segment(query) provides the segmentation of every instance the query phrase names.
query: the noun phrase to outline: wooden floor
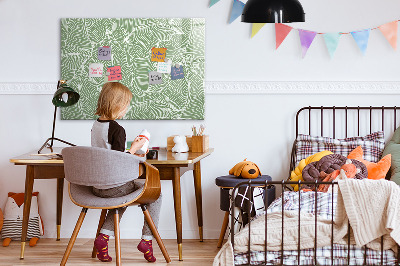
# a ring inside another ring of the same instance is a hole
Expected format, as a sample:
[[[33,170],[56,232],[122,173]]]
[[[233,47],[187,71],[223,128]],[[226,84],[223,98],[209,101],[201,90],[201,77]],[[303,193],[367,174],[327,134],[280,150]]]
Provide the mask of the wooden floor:
[[[122,255],[122,265],[131,265],[174,265],[212,265],[213,259],[219,250],[216,248],[217,244],[217,240],[204,240],[204,242],[199,242],[199,240],[183,240],[183,261],[178,261],[178,252],[176,240],[163,240],[172,261],[170,264],[166,263],[156,242],[152,243],[157,260],[155,264],[150,264],[143,258],[143,254],[136,249],[136,247],[140,240],[127,240],[121,239]],[[69,239],[63,239],[59,242],[54,239],[40,239],[36,247],[29,247],[27,244],[24,261],[19,259],[20,249],[20,242],[12,241],[9,247],[4,247],[0,246],[0,265],[59,265],[68,243]],[[93,240],[89,239],[77,239],[68,261],[67,265],[115,265],[114,259],[114,246],[113,239],[110,240],[109,254],[113,257],[113,262],[109,263],[100,262],[99,260],[91,258],[91,253],[93,245]]]

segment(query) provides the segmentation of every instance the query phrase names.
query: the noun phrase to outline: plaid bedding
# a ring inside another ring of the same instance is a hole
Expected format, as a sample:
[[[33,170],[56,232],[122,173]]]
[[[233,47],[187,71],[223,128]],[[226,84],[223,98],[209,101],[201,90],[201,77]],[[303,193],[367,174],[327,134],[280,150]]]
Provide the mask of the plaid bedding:
[[[380,160],[384,147],[384,135],[383,131],[378,131],[362,137],[354,137],[342,139],[335,139],[327,137],[314,136],[299,134],[296,140],[295,153],[295,165],[297,166],[301,160],[307,158],[307,157],[324,150],[328,150],[347,157],[350,152],[358,146],[362,147],[364,153],[363,155],[365,160],[373,162],[376,162]]]
[[[348,264],[348,252],[347,245],[333,244],[333,261],[332,263],[331,250],[331,246],[324,247],[316,249],[317,259],[316,265],[324,265],[329,266],[334,265],[381,265],[381,252],[373,250],[361,248],[354,245],[350,245],[350,260]],[[314,249],[306,249],[300,251],[300,265],[314,265]],[[283,265],[298,265],[298,261],[297,250],[295,251],[284,251],[283,258]],[[267,251],[267,261],[266,265],[281,265],[281,255],[280,251],[275,251],[273,252]],[[250,252],[250,265],[265,265],[264,260],[265,256],[265,252]],[[383,265],[396,265],[395,253],[391,250],[387,250],[383,252]],[[248,265],[248,257],[247,253],[243,253],[235,255],[235,265]],[[366,251],[366,257],[364,262],[364,254]]]
[[[332,219],[332,208],[335,215],[336,201],[336,194],[317,192],[317,200],[315,203],[315,192],[295,192],[289,191],[284,193],[283,197],[278,198],[268,207],[267,214],[275,212],[282,211],[282,201],[284,210],[296,210],[300,209],[301,212],[313,213],[327,219]],[[348,265],[347,263],[348,255],[348,245],[333,244],[333,252],[334,260],[332,264],[331,246],[328,246],[316,249],[317,261],[317,265]],[[381,265],[381,252],[362,247],[358,247],[354,245],[350,245],[350,265],[365,265],[364,262],[368,265]],[[305,249],[300,251],[300,257],[296,250],[288,251],[284,251],[283,256],[283,265],[298,265],[298,257],[300,258],[300,265],[314,265],[314,249]],[[281,251],[267,251],[267,265],[281,265]],[[255,265],[260,264],[265,265],[265,252],[250,252],[250,265]],[[383,261],[384,265],[395,265],[396,259],[394,252],[391,250],[385,250],[383,253]],[[235,254],[235,265],[248,265],[248,253]],[[256,219],[261,215],[265,215],[265,211],[252,219]],[[366,252],[366,258],[363,257]]]
[[[317,201],[315,198],[315,192],[311,191],[307,192],[300,192],[286,191],[283,196],[278,198],[274,202],[273,201],[266,212],[269,213],[278,212],[282,210],[282,203],[283,201],[284,210],[298,210],[300,207],[300,211],[319,215],[321,218],[330,219],[332,218],[332,206],[333,208],[333,214],[335,214],[336,202],[336,194],[320,192],[317,192]]]

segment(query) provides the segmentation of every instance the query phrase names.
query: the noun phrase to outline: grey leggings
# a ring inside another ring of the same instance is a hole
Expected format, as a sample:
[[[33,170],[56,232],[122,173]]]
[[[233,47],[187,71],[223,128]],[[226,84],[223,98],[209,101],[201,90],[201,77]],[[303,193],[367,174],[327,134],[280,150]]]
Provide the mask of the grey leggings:
[[[134,180],[122,185],[117,187],[106,189],[98,189],[93,187],[93,194],[99,197],[106,198],[121,197],[129,194],[137,190],[142,188],[144,186],[144,182]],[[162,195],[160,194],[159,198],[154,202],[150,204],[145,204],[154,222],[156,227],[158,228],[159,218],[162,201]],[[112,210],[108,210],[106,218],[104,223],[100,232],[101,233],[111,236],[114,236],[114,221],[113,216],[115,213],[115,209],[110,209]],[[142,239],[151,240],[153,236],[149,226],[145,220],[142,232]],[[118,209],[120,220],[127,207],[118,208]]]

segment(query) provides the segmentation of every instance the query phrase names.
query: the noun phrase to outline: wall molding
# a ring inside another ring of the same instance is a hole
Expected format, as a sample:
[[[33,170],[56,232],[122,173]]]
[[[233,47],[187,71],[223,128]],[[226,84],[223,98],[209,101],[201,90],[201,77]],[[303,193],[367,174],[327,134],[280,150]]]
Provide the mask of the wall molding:
[[[56,82],[52,83],[18,83],[14,82],[16,83],[0,83],[0,94],[29,94],[27,95],[32,94],[34,95],[39,94],[54,94],[57,84]]]
[[[400,81],[316,81],[285,81],[257,82],[251,81],[247,82],[243,81],[210,81],[206,83],[205,90],[206,94],[400,94]],[[18,83],[0,83],[0,94],[17,95],[21,94],[34,95],[39,94],[52,95],[56,87],[56,83]]]
[[[216,82],[206,82],[206,93],[209,94],[400,94],[400,82],[374,81],[368,82],[331,81],[318,82],[314,81],[283,81],[261,82],[223,82],[218,81]]]

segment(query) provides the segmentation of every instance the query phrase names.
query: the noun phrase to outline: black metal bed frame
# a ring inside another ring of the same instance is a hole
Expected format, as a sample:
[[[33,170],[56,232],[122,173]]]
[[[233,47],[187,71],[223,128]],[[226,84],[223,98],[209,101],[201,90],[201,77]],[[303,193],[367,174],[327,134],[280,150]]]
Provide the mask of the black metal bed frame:
[[[373,106],[365,107],[338,107],[334,106],[330,107],[310,107],[302,107],[296,114],[296,138],[299,134],[299,116],[302,111],[308,110],[308,134],[311,134],[311,114],[312,110],[319,110],[320,114],[320,135],[323,136],[324,132],[324,110],[332,110],[333,134],[334,139],[336,135],[336,114],[337,110],[341,110],[345,112],[344,126],[345,130],[345,137],[348,138],[348,114],[350,110],[357,112],[357,134],[360,135],[360,111],[369,111],[369,130],[372,134],[373,111],[381,111],[381,130],[384,131],[385,121],[385,111],[389,110],[393,111],[394,131],[396,128],[397,112],[400,108],[396,107],[371,107]],[[254,181],[250,180],[236,185],[232,191],[233,196],[238,188],[247,186],[263,188],[267,199],[268,197],[268,187],[272,185],[281,186],[282,190],[282,196],[285,190],[291,190],[286,185],[299,185],[303,184],[310,185],[315,185],[314,191],[317,192],[318,186],[328,184],[332,185],[332,191],[337,184],[337,181],[327,182],[323,182],[317,181],[313,182],[295,181]],[[265,215],[265,237],[264,260],[260,265],[272,265],[267,263],[267,238],[268,226],[267,201],[264,201]],[[234,218],[235,214],[234,201],[234,197],[232,197],[231,204],[231,224],[230,241],[234,249]],[[334,193],[332,193],[332,211],[331,215],[332,219],[331,224],[332,231],[331,244],[331,260],[333,266],[334,260],[333,240],[334,208]],[[280,265],[284,265],[283,262],[284,258],[283,254],[284,250],[284,216],[282,216],[282,223],[280,259]],[[251,265],[251,250],[250,246],[251,240],[251,218],[248,222],[249,232],[249,239],[247,247],[247,265]],[[317,215],[315,215],[315,231],[313,264],[307,265],[318,265],[316,253],[317,245]],[[347,242],[347,265],[350,265],[350,225],[348,225]],[[295,151],[296,141],[292,149],[290,165],[290,171],[296,168],[295,161],[296,156]],[[300,263],[300,257],[301,251],[300,246],[301,240],[300,229],[298,233],[297,265],[305,265]],[[381,238],[381,256],[380,265],[384,265],[383,256],[383,235]],[[400,265],[400,246],[397,245],[398,251],[395,265]],[[363,265],[367,265],[367,257],[366,246],[363,246],[364,252],[364,261]],[[317,202],[319,201],[315,192],[315,213],[317,213]],[[284,211],[284,197],[282,197],[282,214]],[[298,225],[300,228],[300,203],[298,213],[299,214]],[[299,188],[299,202],[301,202],[301,192]],[[253,189],[250,189],[250,198],[252,198]]]

